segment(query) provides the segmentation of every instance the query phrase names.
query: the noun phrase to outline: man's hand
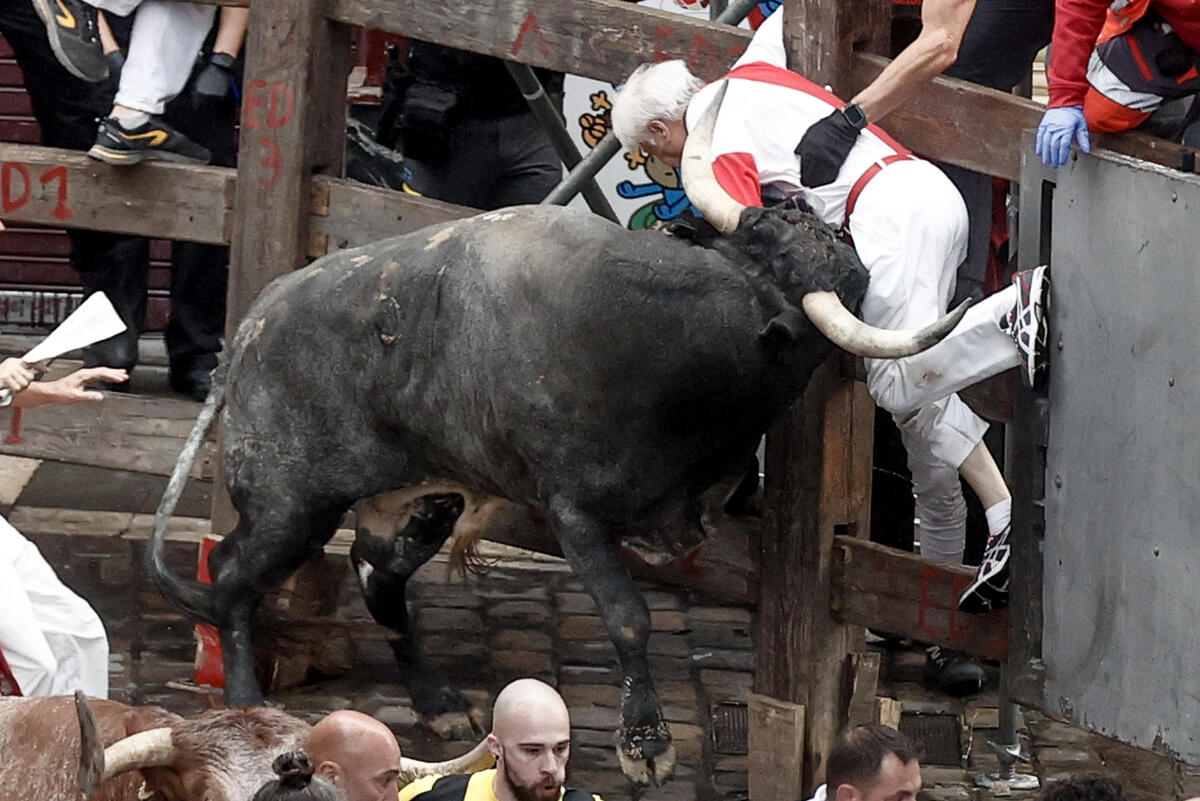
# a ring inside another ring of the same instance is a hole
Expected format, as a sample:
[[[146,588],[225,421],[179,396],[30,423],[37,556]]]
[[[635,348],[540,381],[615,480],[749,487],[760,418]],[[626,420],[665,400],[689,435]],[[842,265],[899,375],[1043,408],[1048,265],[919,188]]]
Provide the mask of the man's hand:
[[[119,383],[128,380],[127,370],[104,367],[94,367],[81,369],[55,381],[37,382],[28,385],[25,391],[14,396],[13,405],[19,407],[28,407],[52,403],[59,404],[71,404],[81,402],[97,402],[103,400],[104,396],[101,392],[83,388],[87,383],[95,381],[110,383]]]
[[[9,358],[0,363],[0,388],[5,388],[15,393],[25,390],[36,378],[35,370],[45,370],[44,366],[39,364],[29,365],[17,358]]]
[[[1057,168],[1066,164],[1069,156],[1072,141],[1077,141],[1080,149],[1084,153],[1090,153],[1090,135],[1082,106],[1066,106],[1048,109],[1044,114],[1037,131],[1035,151],[1046,166]]]
[[[84,389],[86,384],[96,381],[108,383],[121,383],[129,379],[127,370],[105,367],[82,368],[62,378],[42,385],[53,398],[53,402],[65,404],[80,402],[97,402],[103,400],[104,396],[100,391]]]
[[[801,182],[804,187],[814,188],[824,186],[835,180],[845,160],[858,138],[859,130],[853,126],[841,110],[835,110],[830,115],[814,124],[805,133],[795,151],[800,157]]]

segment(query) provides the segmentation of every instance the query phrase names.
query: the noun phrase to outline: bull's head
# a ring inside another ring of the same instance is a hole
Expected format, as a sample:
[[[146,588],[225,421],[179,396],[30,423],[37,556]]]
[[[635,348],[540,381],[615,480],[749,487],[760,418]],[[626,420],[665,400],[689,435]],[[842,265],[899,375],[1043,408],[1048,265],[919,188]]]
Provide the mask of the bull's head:
[[[729,196],[719,184],[712,169],[711,143],[713,130],[727,87],[725,83],[702,116],[696,130],[689,133],[682,155],[681,170],[689,199],[721,233],[745,235],[744,249],[761,259],[761,265],[785,296],[800,292],[800,305],[807,318],[832,342],[853,354],[869,358],[899,358],[917,353],[933,345],[955,327],[966,310],[966,302],[930,326],[916,330],[886,330],[867,325],[850,312],[841,301],[838,292],[855,291],[854,282],[862,268],[850,247],[836,239],[832,230],[813,215],[805,212],[772,213],[748,208]],[[831,272],[815,275],[813,270],[821,264],[834,266]]]
[[[275,777],[270,766],[279,753],[303,748],[309,725],[280,711],[266,708],[250,708],[209,712],[188,720],[156,708],[134,708],[125,715],[126,736],[105,747],[86,695],[77,690],[75,699],[81,734],[78,784],[86,796],[117,777],[138,770],[146,778],[140,796],[171,801],[202,798],[208,801],[250,801],[257,789]],[[467,754],[445,762],[431,763],[401,758],[399,782],[401,787],[422,776],[472,772],[490,767],[494,761],[483,740]]]

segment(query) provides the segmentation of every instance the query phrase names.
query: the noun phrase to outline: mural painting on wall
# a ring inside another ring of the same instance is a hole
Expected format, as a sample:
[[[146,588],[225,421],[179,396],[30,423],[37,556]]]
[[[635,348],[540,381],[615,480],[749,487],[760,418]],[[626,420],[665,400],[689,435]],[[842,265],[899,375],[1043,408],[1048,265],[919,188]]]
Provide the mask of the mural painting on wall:
[[[595,178],[623,225],[633,230],[654,228],[675,219],[686,212],[697,214],[683,190],[678,170],[640,151],[623,153],[623,158],[610,160]],[[611,129],[610,112],[616,89],[612,84],[568,74],[565,83],[564,114],[570,133],[583,153],[595,147]],[[708,19],[708,0],[644,0],[639,5]],[[750,27],[755,28],[782,4],[782,0],[770,0],[756,4],[747,19]],[[571,204],[585,207],[582,199],[577,197]]]

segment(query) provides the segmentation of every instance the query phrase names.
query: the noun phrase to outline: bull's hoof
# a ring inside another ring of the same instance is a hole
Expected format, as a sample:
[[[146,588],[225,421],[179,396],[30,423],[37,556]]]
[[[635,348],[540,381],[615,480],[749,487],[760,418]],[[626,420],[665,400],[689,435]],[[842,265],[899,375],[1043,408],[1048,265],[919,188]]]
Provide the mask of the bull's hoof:
[[[639,786],[661,785],[670,778],[674,770],[676,758],[669,731],[664,724],[654,728],[622,729],[617,732],[617,752],[621,770],[628,780]]]
[[[481,723],[483,716],[478,709],[472,708],[465,711],[450,711],[430,716],[421,716],[422,725],[444,740],[452,741],[463,740],[477,740],[486,733]]]

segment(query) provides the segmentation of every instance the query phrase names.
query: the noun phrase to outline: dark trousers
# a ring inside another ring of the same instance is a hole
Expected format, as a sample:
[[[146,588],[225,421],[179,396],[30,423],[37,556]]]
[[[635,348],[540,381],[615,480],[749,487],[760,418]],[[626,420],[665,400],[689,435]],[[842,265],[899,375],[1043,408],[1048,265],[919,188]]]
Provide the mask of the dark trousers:
[[[10,44],[22,70],[44,145],[86,151],[95,141],[98,119],[108,113],[111,106],[113,88],[107,84],[90,84],[74,77],[61,66],[50,49],[43,24],[28,0],[3,0],[0,4],[0,31]],[[149,252],[146,238],[94,231],[67,230],[72,246],[70,260],[88,293],[102,290],[111,300],[130,331],[89,348],[85,356],[87,363],[131,368],[137,360],[137,337],[145,323]],[[214,367],[224,323],[225,287],[228,257],[227,248],[176,242],[173,251],[171,282],[172,309],[166,339],[171,366],[177,370]],[[228,138],[232,138],[237,101],[232,101],[234,109],[230,118]]]
[[[405,182],[412,190],[428,197],[481,209],[494,209],[506,206],[538,203],[557,185],[562,176],[561,162],[552,144],[533,114],[529,112],[500,118],[463,118],[453,121],[446,133],[447,150],[435,160],[405,152]]]

